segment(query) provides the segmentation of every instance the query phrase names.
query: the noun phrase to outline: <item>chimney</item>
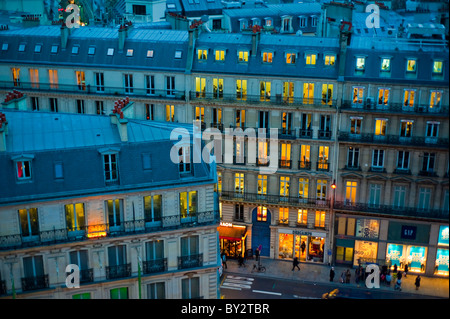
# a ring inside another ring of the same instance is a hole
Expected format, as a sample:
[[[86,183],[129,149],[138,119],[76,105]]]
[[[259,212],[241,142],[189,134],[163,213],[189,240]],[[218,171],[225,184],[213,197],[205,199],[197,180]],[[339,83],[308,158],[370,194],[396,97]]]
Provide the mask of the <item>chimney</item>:
[[[255,57],[257,53],[258,45],[258,44],[260,40],[260,35],[261,27],[258,25],[254,25],[252,31],[252,43],[251,56]]]
[[[6,152],[6,136],[8,133],[8,129],[7,125],[8,123],[6,120],[5,114],[4,114],[0,112],[0,152]]]
[[[27,108],[26,95],[19,91],[14,89],[13,91],[7,93],[4,102],[1,103],[3,107],[3,108],[7,109],[26,110],[27,110]]]
[[[112,114],[110,114],[111,123],[116,124],[118,128],[121,141],[123,142],[127,142],[128,138],[127,125],[128,121],[125,117],[124,112],[130,114],[134,111],[133,102],[130,102],[129,98],[127,97],[121,100],[115,101],[115,103]]]
[[[125,22],[125,23],[120,25],[118,32],[119,44],[119,50],[123,50],[125,42],[125,39],[128,37],[131,30],[133,26],[131,21],[129,22]]]
[[[69,30],[65,24],[64,22],[61,26],[60,30],[61,32],[61,49],[66,49],[69,35]]]

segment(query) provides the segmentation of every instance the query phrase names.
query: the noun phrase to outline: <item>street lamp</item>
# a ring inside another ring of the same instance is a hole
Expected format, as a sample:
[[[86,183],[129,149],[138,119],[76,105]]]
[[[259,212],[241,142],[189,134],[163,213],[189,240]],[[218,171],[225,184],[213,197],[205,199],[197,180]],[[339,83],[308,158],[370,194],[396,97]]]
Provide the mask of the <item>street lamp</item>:
[[[334,214],[334,210],[335,192],[337,187],[336,182],[336,180],[334,179],[332,184],[331,185],[332,190],[333,188],[333,193],[331,197],[330,206],[330,248],[328,248],[332,251],[333,250],[333,246],[334,226],[334,221],[335,217]],[[329,256],[329,261],[328,263],[331,267],[332,261],[332,253]]]

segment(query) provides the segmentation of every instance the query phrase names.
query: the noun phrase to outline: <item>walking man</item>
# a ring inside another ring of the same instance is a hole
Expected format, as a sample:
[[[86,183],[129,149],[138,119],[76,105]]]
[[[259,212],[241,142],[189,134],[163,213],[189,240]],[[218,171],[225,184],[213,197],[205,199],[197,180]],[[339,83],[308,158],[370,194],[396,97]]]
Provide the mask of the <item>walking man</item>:
[[[331,267],[329,276],[330,280],[330,282],[334,282],[333,281],[335,274],[334,267]]]
[[[421,278],[419,274],[416,278],[415,282],[416,290],[418,290],[420,286],[420,284]]]
[[[222,252],[222,256],[221,256],[224,268],[227,269],[227,267],[226,256],[224,252]]]
[[[300,272],[298,257],[297,259],[297,257],[296,256],[293,260],[293,266],[292,270],[293,272],[296,266]]]

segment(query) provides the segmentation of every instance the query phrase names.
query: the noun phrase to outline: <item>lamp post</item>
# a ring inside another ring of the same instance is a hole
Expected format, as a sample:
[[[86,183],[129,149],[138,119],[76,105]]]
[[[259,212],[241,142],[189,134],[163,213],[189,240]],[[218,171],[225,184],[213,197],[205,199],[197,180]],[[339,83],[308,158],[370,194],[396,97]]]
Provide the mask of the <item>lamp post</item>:
[[[337,187],[336,182],[334,178],[332,185],[331,183],[331,187],[333,191],[330,202],[330,233],[329,231],[330,237],[330,244],[329,251],[331,251],[331,254],[329,254],[329,259],[328,263],[331,267],[332,261],[333,242],[334,232],[334,219],[335,221],[334,214],[335,192]]]

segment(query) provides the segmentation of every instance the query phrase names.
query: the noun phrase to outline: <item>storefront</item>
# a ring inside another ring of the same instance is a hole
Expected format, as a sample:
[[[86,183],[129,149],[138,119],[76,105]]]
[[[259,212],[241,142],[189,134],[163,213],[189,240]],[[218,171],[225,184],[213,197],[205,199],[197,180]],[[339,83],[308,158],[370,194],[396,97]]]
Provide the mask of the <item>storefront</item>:
[[[225,253],[227,257],[232,258],[236,258],[241,255],[245,252],[245,241],[247,234],[247,230],[246,226],[236,225],[231,224],[233,223],[227,223],[221,222],[218,228],[220,243],[220,251]]]
[[[422,273],[426,273],[429,239],[430,229],[430,225],[420,224],[410,224],[395,222],[389,222],[388,239],[386,250],[386,260],[392,270],[396,264],[398,270],[403,270],[407,264],[409,272]]]
[[[444,225],[439,228],[438,242],[438,246],[436,254],[435,266],[434,273],[436,275],[445,276],[449,276],[449,225]]]
[[[278,232],[278,258],[283,259],[292,259],[296,257],[301,261],[305,261],[323,263],[324,261],[324,253],[326,236],[326,232],[314,231],[293,230],[287,229],[280,229]]]

